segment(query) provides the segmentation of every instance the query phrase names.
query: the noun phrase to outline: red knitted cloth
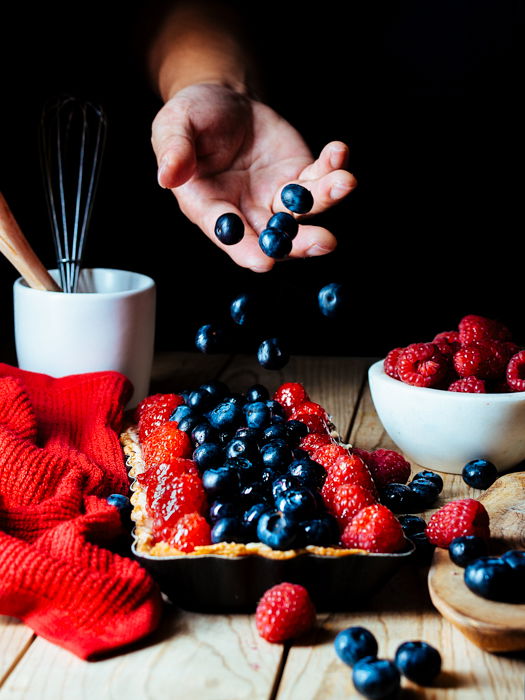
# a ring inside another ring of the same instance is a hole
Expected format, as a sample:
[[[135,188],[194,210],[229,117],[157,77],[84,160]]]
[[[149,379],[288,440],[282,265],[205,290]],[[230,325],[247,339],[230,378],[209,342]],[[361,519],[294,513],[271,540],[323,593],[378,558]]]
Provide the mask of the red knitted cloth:
[[[0,613],[20,618],[38,634],[84,658],[89,658],[135,641],[152,631],[157,626],[162,605],[159,590],[147,572],[137,562],[103,548],[123,533],[119,511],[105,501],[111,493],[128,494],[128,481],[118,435],[130,389],[128,379],[116,372],[101,372],[58,378],[23,371],[0,363]]]

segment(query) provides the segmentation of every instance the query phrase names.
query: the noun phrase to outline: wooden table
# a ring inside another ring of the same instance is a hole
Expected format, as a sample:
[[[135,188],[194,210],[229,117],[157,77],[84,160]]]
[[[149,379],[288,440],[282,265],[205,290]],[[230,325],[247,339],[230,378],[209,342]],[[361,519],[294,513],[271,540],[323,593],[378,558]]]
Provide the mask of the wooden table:
[[[443,672],[436,687],[423,689],[404,680],[402,698],[516,700],[524,698],[525,655],[497,656],[480,651],[434,609],[428,596],[425,568],[410,564],[401,569],[360,612],[319,615],[317,631],[294,645],[272,645],[259,638],[251,615],[206,615],[184,612],[169,606],[159,630],[150,639],[115,657],[88,663],[37,636],[27,627],[13,618],[0,617],[0,697],[48,700],[91,698],[170,700],[174,699],[231,700],[249,699],[312,700],[359,697],[352,684],[350,670],[334,655],[333,640],[338,631],[353,624],[368,627],[377,637],[381,656],[391,658],[400,642],[421,638],[439,647],[443,657]],[[371,359],[295,357],[282,372],[263,371],[251,357],[206,356],[189,354],[167,354],[156,358],[152,391],[174,391],[193,386],[211,377],[219,377],[237,391],[259,381],[273,390],[283,381],[302,381],[313,399],[327,408],[344,438],[366,449],[394,447],[376,417],[367,386],[366,371]],[[444,491],[440,503],[454,498],[480,495],[465,486],[461,478],[446,475]]]

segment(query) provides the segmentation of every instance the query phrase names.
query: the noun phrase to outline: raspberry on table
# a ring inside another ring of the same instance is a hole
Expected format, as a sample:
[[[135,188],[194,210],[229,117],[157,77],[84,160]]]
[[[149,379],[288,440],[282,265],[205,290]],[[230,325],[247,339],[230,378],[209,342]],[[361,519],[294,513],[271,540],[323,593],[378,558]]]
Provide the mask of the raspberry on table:
[[[486,384],[484,380],[474,376],[468,376],[455,381],[448,387],[448,391],[468,393],[486,393]]]
[[[144,461],[147,468],[158,465],[162,463],[168,463],[175,458],[188,458],[192,454],[193,448],[191,440],[187,433],[179,430],[175,422],[168,421],[152,431],[142,444],[142,452]]]
[[[380,448],[370,452],[359,448],[354,448],[353,452],[359,456],[366,463],[378,488],[381,488],[390,483],[399,483],[404,484],[409,480],[411,469],[410,463],[397,451]]]
[[[184,403],[184,399],[180,396],[175,394],[160,394],[154,402],[148,403],[146,398],[144,401],[144,405],[140,410],[140,417],[138,421],[138,427],[139,439],[141,443],[158,427],[164,423],[169,421],[171,415],[176,408]]]
[[[310,400],[308,395],[302,384],[297,382],[288,382],[281,385],[274,394],[273,398],[283,406],[286,416],[289,417],[293,409],[303,403]]]
[[[331,500],[332,510],[334,514],[341,526],[345,527],[352,518],[363,508],[378,502],[375,496],[370,490],[365,488],[359,484],[354,483],[352,484],[344,484],[336,489]]]
[[[393,553],[402,551],[405,547],[407,542],[401,525],[391,510],[381,504],[373,504],[362,509],[353,517],[344,530],[341,539],[342,543],[349,548],[356,548],[378,553]]]
[[[196,546],[203,546],[211,544],[211,529],[206,519],[200,514],[196,512],[186,514],[179,518],[173,526],[169,528],[165,528],[162,533],[163,540],[178,550],[186,553],[194,551]]]
[[[477,315],[472,314],[462,317],[458,325],[459,333],[459,340],[462,345],[468,344],[485,339],[493,339],[505,341],[511,340],[511,334],[508,328],[501,322]]]
[[[298,584],[284,582],[270,588],[263,594],[256,608],[255,619],[257,629],[260,636],[270,642],[275,643],[280,643],[299,636],[310,630],[316,622],[316,611],[306,588]]]
[[[488,540],[490,536],[489,517],[485,507],[478,501],[474,499],[462,499],[449,502],[433,514],[429,520],[426,530],[427,537],[432,544],[446,549],[454,538],[469,535],[474,535]]]
[[[384,362],[384,367],[385,373],[395,379],[399,379],[399,374],[397,368],[397,363],[399,358],[405,347],[396,347],[390,351],[386,356]]]
[[[416,343],[408,346],[405,349],[400,355],[396,367],[401,381],[413,385],[421,387],[435,387],[439,385],[445,377],[449,369],[449,363],[446,356],[443,355],[433,343]]]
[[[512,356],[509,361],[506,372],[506,377],[507,383],[511,390],[515,392],[520,391],[525,391],[525,350],[521,350],[521,351]]]

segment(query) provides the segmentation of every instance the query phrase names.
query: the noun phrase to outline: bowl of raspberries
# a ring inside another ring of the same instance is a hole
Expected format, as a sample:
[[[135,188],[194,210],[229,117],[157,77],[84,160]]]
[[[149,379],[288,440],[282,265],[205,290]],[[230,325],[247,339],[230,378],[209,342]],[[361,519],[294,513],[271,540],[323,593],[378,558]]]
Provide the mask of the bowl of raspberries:
[[[420,342],[392,349],[385,358],[372,365],[369,370],[369,381],[372,398],[378,415],[387,433],[409,459],[428,468],[451,473],[460,473],[467,462],[480,458],[489,460],[501,471],[514,467],[525,459],[525,349],[516,342],[510,330],[502,322],[477,315],[467,315],[460,320],[457,329],[438,333],[431,342]]]

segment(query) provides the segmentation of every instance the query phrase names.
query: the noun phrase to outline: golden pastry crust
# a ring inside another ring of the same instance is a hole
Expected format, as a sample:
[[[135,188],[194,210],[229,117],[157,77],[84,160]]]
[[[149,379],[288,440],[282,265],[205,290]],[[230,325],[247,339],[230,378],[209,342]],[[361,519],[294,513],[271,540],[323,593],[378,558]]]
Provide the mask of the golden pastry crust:
[[[146,467],[143,460],[136,426],[131,425],[121,434],[120,439],[126,459],[129,475],[132,480],[131,489],[132,493],[131,500],[133,507],[131,517],[135,524],[133,533],[134,539],[134,550],[139,554],[157,558],[178,557],[191,557],[207,555],[214,555],[235,558],[252,555],[257,555],[272,559],[281,560],[291,559],[299,555],[308,554],[326,557],[342,557],[357,553],[362,554],[367,552],[357,549],[346,549],[342,547],[323,547],[310,545],[303,549],[279,550],[274,550],[260,542],[255,542],[246,544],[225,542],[203,546],[197,546],[193,552],[185,553],[171,546],[166,542],[154,542],[151,532],[152,528],[152,523],[146,512],[146,494],[141,485],[137,480],[137,476],[145,471]]]

